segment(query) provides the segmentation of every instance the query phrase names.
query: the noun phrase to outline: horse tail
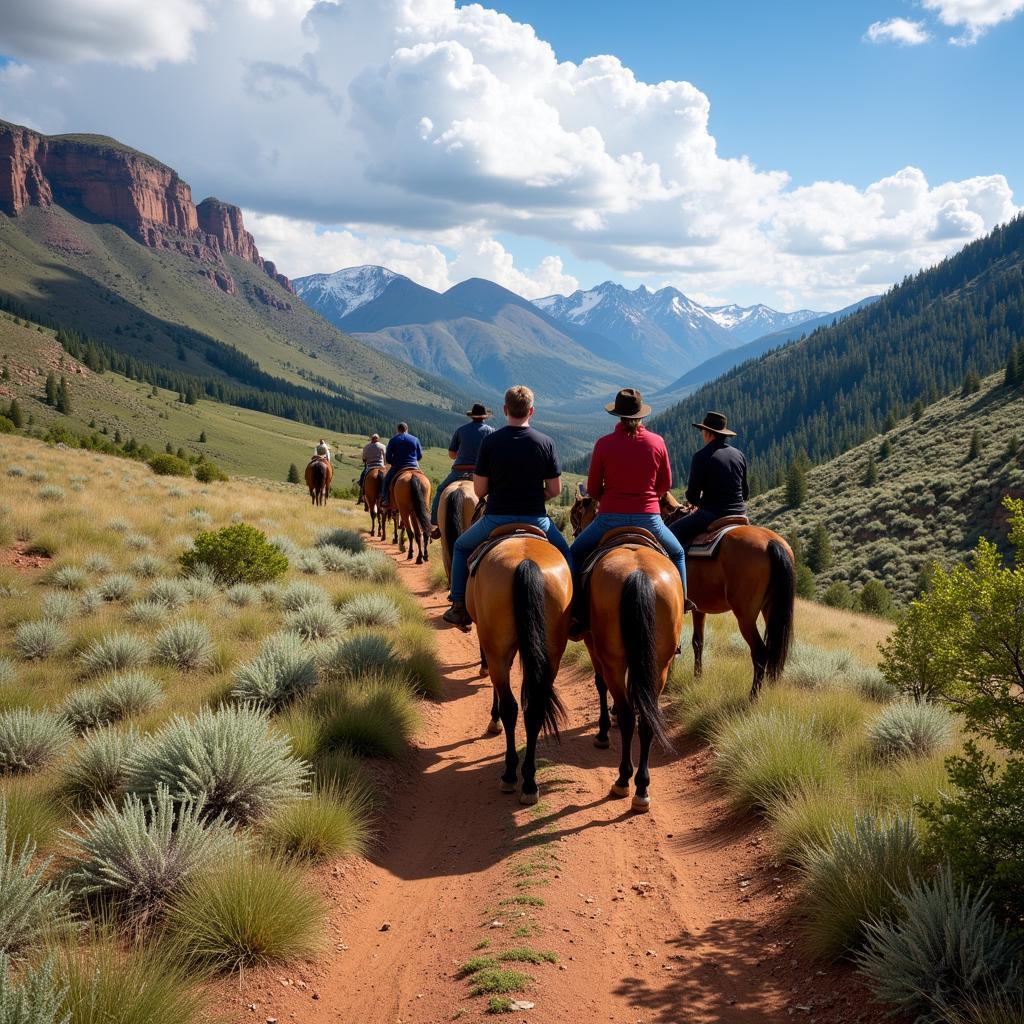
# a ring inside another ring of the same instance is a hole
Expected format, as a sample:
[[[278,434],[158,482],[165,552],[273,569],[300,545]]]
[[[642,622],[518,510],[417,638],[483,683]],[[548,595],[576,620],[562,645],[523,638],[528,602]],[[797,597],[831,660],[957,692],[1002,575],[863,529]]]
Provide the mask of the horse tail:
[[[430,534],[430,520],[429,511],[420,477],[415,473],[411,475],[410,485],[414,514],[419,523],[422,534],[424,547],[429,544]]]
[[[445,538],[449,554],[453,552],[455,543],[462,531],[462,522],[464,510],[465,494],[461,487],[455,487],[450,489],[445,500]]]
[[[518,646],[523,674],[522,700],[525,713],[538,712],[543,730],[559,738],[559,724],[565,717],[564,708],[554,688],[555,675],[548,656],[546,626],[546,593],[543,573],[536,562],[526,558],[516,566],[513,578],[513,604]]]
[[[658,674],[656,664],[656,596],[653,582],[645,571],[636,568],[624,581],[620,605],[620,626],[627,657],[629,699],[636,715],[649,726],[655,739],[666,749],[672,749],[659,701]]]
[[[767,548],[770,565],[769,586],[763,608],[766,612],[765,642],[768,658],[765,671],[769,680],[777,679],[786,664],[792,639],[795,591],[795,569],[791,558],[779,540],[770,540]]]

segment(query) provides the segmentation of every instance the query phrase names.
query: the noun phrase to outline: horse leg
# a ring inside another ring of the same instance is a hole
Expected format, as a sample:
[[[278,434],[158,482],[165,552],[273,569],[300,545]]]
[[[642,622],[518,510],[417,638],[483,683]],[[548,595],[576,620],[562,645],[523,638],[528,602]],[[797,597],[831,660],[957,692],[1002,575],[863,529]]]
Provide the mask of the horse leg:
[[[491,716],[486,730],[488,734],[495,735],[501,732],[502,728],[499,718],[499,702],[497,690],[492,687],[492,697]],[[484,659],[483,651],[480,658]]]
[[[506,671],[504,684],[494,683],[498,699],[499,714],[505,733],[506,743],[505,770],[500,779],[499,788],[504,793],[516,792],[519,761],[515,738],[515,732],[518,715],[518,705],[513,695]]]
[[[601,749],[606,749],[610,746],[609,733],[611,721],[608,709],[607,687],[599,670],[595,672],[595,686],[598,692],[600,708],[599,712],[598,733],[594,740],[594,746]]]
[[[703,669],[702,662],[706,613],[693,610],[692,615],[693,624],[692,647],[694,655],[694,678],[700,678]]]
[[[480,650],[480,675],[482,676],[487,674],[488,668],[486,655],[481,645]],[[493,716],[494,721],[497,722],[497,703],[495,703],[495,713]]]
[[[750,650],[753,668],[753,680],[750,695],[751,700],[757,699],[765,673],[768,659],[767,649],[757,628],[756,618],[737,618],[740,631],[747,643]]]
[[[631,752],[635,723],[635,714],[623,688],[621,692],[622,699],[615,699],[615,705],[618,711],[618,722],[622,745],[621,757],[618,778],[611,788],[611,795],[619,797],[628,796],[630,791],[629,786],[634,770]]]
[[[414,553],[414,545],[418,540],[418,533],[416,527],[409,521],[403,528],[407,531],[408,545],[407,561],[412,560]]]
[[[650,781],[649,762],[649,756],[652,743],[653,731],[650,724],[642,717],[638,724],[639,746],[639,761],[635,777],[635,793],[631,805],[633,810],[637,812],[645,812],[649,810],[651,801],[648,791]]]
[[[522,766],[522,783],[519,800],[520,804],[531,805],[537,803],[539,796],[539,788],[536,782],[536,750],[537,742],[543,723],[543,710],[527,701],[524,711],[524,722],[526,734],[526,742]]]

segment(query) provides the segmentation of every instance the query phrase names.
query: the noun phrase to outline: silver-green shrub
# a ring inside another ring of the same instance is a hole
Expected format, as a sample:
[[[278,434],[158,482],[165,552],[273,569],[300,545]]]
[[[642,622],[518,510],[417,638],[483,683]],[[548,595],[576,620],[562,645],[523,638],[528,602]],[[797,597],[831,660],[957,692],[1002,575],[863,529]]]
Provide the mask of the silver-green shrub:
[[[124,546],[131,550],[142,551],[148,550],[152,545],[152,539],[146,535],[138,533],[129,533],[124,536],[123,540]]]
[[[269,538],[269,543],[275,547],[291,561],[299,554],[300,548],[291,538],[283,535],[277,535]]]
[[[184,578],[183,585],[190,601],[203,602],[209,600],[218,592],[218,583],[215,573],[207,566],[200,564]]]
[[[79,607],[79,601],[75,596],[66,592],[58,591],[46,595],[41,606],[41,611],[44,619],[57,622],[66,622],[71,619],[77,614]]]
[[[98,689],[83,689],[76,689],[67,695],[61,705],[61,715],[80,733],[109,721],[106,702],[103,693]]]
[[[106,725],[89,733],[81,746],[61,768],[63,793],[74,803],[81,806],[90,806],[105,799],[116,800],[120,798],[127,784],[129,755],[142,739],[136,730],[119,731]]]
[[[78,566],[70,565],[63,565],[54,570],[49,579],[53,586],[63,590],[77,591],[83,589],[89,578],[88,572]]]
[[[82,615],[88,615],[96,613],[104,604],[103,598],[97,588],[91,588],[82,592],[79,604],[79,610]]]
[[[195,671],[208,667],[212,661],[214,653],[213,641],[208,628],[201,622],[191,619],[184,619],[169,626],[158,634],[154,641],[153,657],[159,663],[175,667],[182,671]]]
[[[113,564],[109,557],[100,553],[93,553],[86,558],[84,564],[85,568],[91,573],[107,574],[113,570]]]
[[[130,596],[135,588],[135,580],[129,575],[125,573],[111,573],[103,578],[99,583],[97,589],[105,601],[112,602],[124,600]]]
[[[119,671],[139,668],[149,660],[150,650],[148,643],[142,638],[129,633],[113,633],[93,641],[78,657],[86,674],[97,674],[109,671]]]
[[[323,558],[319,550],[314,548],[301,550],[298,555],[294,560],[295,567],[305,574],[310,575],[322,575],[326,570]]]
[[[856,667],[856,661],[850,652],[825,649],[812,644],[797,642],[794,646],[785,671],[785,679],[794,685],[807,688],[831,685],[842,684],[846,675]]]
[[[148,590],[147,600],[164,606],[168,611],[175,611],[187,604],[190,598],[189,592],[185,584],[177,579],[166,578],[155,580]]]
[[[35,711],[24,708],[17,708],[0,713],[0,775],[28,772],[40,768],[53,760],[73,738],[72,730],[64,718],[49,711]]]
[[[897,759],[907,757],[929,755],[949,744],[954,734],[954,723],[951,714],[944,707],[926,702],[902,701],[887,705],[867,726],[867,738],[872,751],[877,757]]]
[[[163,688],[157,680],[150,676],[138,671],[129,671],[111,677],[101,689],[109,711],[115,721],[128,717],[149,713],[161,704],[164,698]]]
[[[122,518],[116,518],[108,521],[107,528],[111,531],[117,533],[125,533],[130,529],[131,523]]]
[[[362,552],[366,546],[363,536],[356,531],[342,528],[326,528],[318,531],[315,542],[317,547],[329,546],[336,547],[354,553]]]
[[[19,971],[17,981],[11,976],[9,956],[0,953],[0,1023],[5,1024],[71,1024],[71,1015],[65,1005],[67,988],[55,978],[54,959],[49,958],[37,967],[31,966]]]
[[[388,629],[396,627],[401,619],[400,611],[393,601],[381,594],[360,594],[344,603],[339,610],[340,619],[347,629],[361,626]]]
[[[132,601],[125,611],[125,619],[133,625],[148,626],[155,626],[166,620],[168,609],[157,601],[147,600]]]
[[[48,484],[39,489],[38,495],[41,501],[56,502],[62,501],[66,497],[66,493],[63,487],[55,484]]]
[[[314,584],[303,581],[295,581],[282,592],[280,598],[280,605],[284,611],[289,612],[295,611],[304,606],[314,604],[330,604],[329,596],[324,589]]]
[[[16,628],[13,645],[24,660],[44,660],[59,651],[67,642],[66,632],[60,623],[51,619],[43,619],[23,623]]]
[[[287,614],[285,621],[285,628],[297,634],[305,640],[310,641],[329,639],[338,633],[341,627],[338,616],[329,605],[309,604]]]
[[[392,644],[386,637],[371,633],[359,633],[339,641],[322,654],[321,666],[328,677],[336,679],[353,677],[365,673],[384,669],[397,663],[397,658]]]
[[[128,572],[141,579],[153,579],[166,569],[166,563],[156,555],[146,554],[134,560],[128,567]]]
[[[267,639],[258,655],[236,671],[232,695],[239,702],[274,711],[310,691],[317,683],[317,670],[315,658],[311,650],[294,633],[282,633]]]
[[[261,593],[259,588],[253,584],[243,583],[237,583],[227,589],[225,596],[230,603],[237,607],[247,607],[257,603],[261,600]]]
[[[15,678],[16,672],[14,664],[10,659],[4,656],[0,656],[0,685],[5,685],[10,682]]]

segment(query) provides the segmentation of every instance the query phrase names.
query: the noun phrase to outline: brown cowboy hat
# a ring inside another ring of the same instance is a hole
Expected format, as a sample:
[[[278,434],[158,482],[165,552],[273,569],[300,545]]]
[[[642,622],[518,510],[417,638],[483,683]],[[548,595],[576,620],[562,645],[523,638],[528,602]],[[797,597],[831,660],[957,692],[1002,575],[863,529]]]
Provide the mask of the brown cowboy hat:
[[[606,412],[619,418],[632,419],[638,419],[648,416],[651,412],[651,407],[643,403],[641,392],[632,388],[623,388],[617,394],[613,403],[605,405]]]
[[[464,414],[469,417],[483,419],[490,417],[492,414],[491,410],[487,409],[482,403],[474,403],[471,409]]]
[[[692,423],[692,426],[696,428],[706,430],[720,436],[736,436],[736,432],[727,428],[727,420],[725,415],[719,412],[710,411],[706,413],[703,423]]]

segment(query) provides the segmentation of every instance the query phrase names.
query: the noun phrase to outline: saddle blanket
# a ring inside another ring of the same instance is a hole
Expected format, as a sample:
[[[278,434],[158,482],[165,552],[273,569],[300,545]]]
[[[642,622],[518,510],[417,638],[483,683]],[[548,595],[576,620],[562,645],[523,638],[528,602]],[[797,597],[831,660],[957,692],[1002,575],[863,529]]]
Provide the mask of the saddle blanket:
[[[513,523],[505,526],[500,526],[493,530],[489,537],[472,552],[468,560],[469,575],[472,577],[476,575],[477,570],[484,557],[498,545],[508,539],[515,537],[536,537],[548,541],[545,533],[537,527],[524,523],[519,524]]]
[[[706,531],[696,536],[691,544],[687,547],[686,554],[687,558],[713,558],[722,540],[730,531],[750,524],[747,516],[730,516],[721,518],[712,522]]]

